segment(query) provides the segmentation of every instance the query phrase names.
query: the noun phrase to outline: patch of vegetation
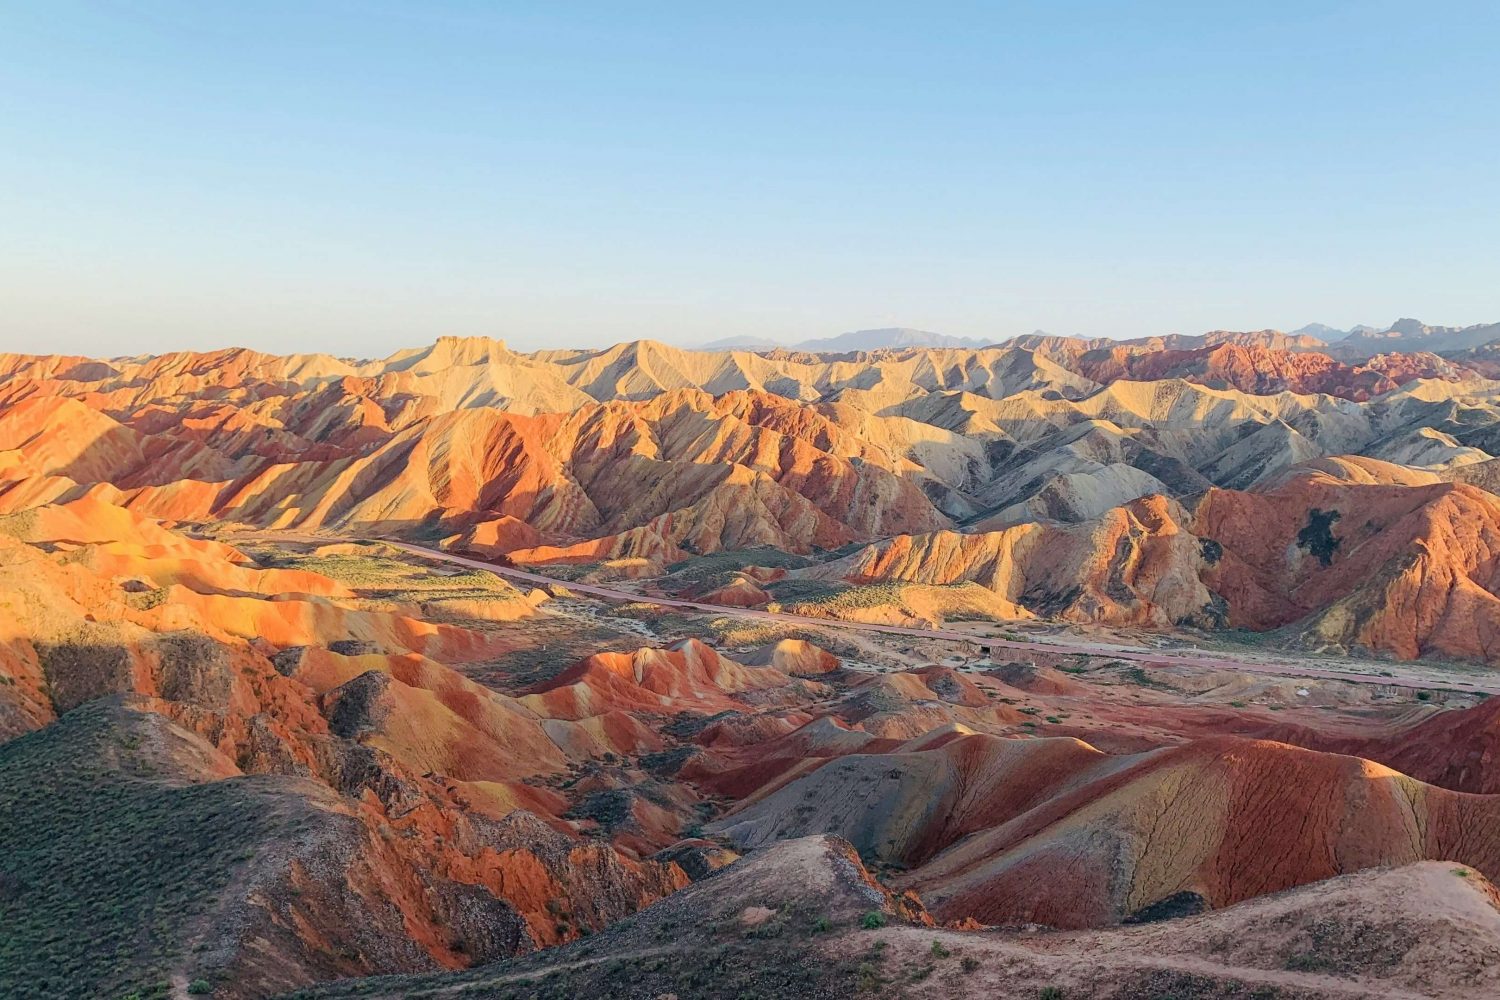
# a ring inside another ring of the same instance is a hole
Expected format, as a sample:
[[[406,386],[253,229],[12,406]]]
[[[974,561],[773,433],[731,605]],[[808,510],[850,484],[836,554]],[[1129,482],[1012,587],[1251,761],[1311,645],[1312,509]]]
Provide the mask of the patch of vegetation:
[[[602,957],[588,960],[577,942],[507,962],[433,975],[388,976],[331,983],[290,993],[283,1000],[379,995],[405,998],[470,996],[487,1000],[575,1000],[580,997],[657,997],[666,995],[723,1000],[779,1000],[792,997],[833,998],[878,990],[890,981],[879,969],[885,955],[872,948],[869,954],[848,958],[826,956],[808,935],[782,932],[749,934],[736,919],[708,925],[661,924],[657,927],[660,950],[639,954],[628,942],[631,929],[617,925],[591,940],[604,949],[611,942],[626,952],[620,957],[607,957],[610,951],[594,951]],[[806,911],[784,909],[766,923],[805,927],[814,916]]]
[[[1296,539],[1297,546],[1307,551],[1318,559],[1323,566],[1329,566],[1341,540],[1332,535],[1332,525],[1341,518],[1341,514],[1335,510],[1324,511],[1318,508],[1309,509],[1307,523],[1299,532]]]
[[[886,926],[888,922],[886,915],[879,911],[872,910],[864,914],[861,920],[860,925],[862,929],[871,930],[878,929]]]
[[[67,712],[84,703],[128,688],[132,662],[126,649],[104,628],[92,623],[86,623],[83,627],[55,643],[35,643],[35,649],[54,707],[60,712]]]
[[[706,715],[689,711],[682,712],[675,716],[671,722],[661,727],[662,733],[684,740],[690,739],[715,722],[744,714],[734,710],[725,710],[711,715]]]
[[[118,1000],[169,1000],[171,993],[171,983],[163,981],[151,984],[141,988],[133,990]]]
[[[134,609],[144,611],[153,609],[165,602],[168,594],[167,587],[158,587],[139,591],[127,591],[124,596],[125,603]]]
[[[1201,894],[1188,890],[1183,890],[1156,901],[1135,911],[1124,919],[1126,924],[1143,924],[1175,919],[1194,915],[1205,912],[1210,909],[1208,902]]]
[[[35,509],[30,509],[7,515],[0,516],[0,534],[21,540],[25,540],[33,536],[39,512]]]
[[[1401,962],[1407,952],[1417,944],[1417,939],[1410,937],[1394,940],[1388,935],[1381,935],[1373,924],[1357,916],[1352,915],[1343,919],[1325,917],[1310,920],[1301,927],[1302,933],[1297,952],[1289,956],[1285,963],[1287,970],[1341,975],[1357,970],[1365,972],[1389,968]]]
[[[323,556],[283,551],[256,554],[262,565],[310,571],[328,577],[352,589],[362,598],[399,603],[415,603],[439,600],[510,600],[521,597],[521,591],[496,574],[477,569],[454,572],[417,562],[384,556],[340,553]]]
[[[868,585],[844,588],[823,597],[802,601],[787,607],[788,612],[804,615],[838,617],[841,613],[903,605],[903,595],[908,585],[904,583],[886,582]]]
[[[596,823],[601,830],[611,834],[621,826],[631,821],[634,795],[631,791],[623,789],[605,789],[589,793],[566,812],[563,817],[574,820],[590,820]]]
[[[285,822],[264,796],[235,781],[186,784],[165,781],[142,756],[141,718],[103,701],[76,709],[48,727],[0,745],[0,825],[6,845],[0,856],[0,996],[22,1000],[65,997],[150,998],[169,995],[171,976],[184,967],[186,929],[210,907],[238,870],[247,845],[265,843]]]
[[[1321,956],[1314,952],[1305,952],[1290,956],[1284,964],[1289,971],[1310,972],[1317,972],[1329,968],[1329,963]]]
[[[589,562],[585,563],[550,563],[538,571],[549,577],[566,582],[580,582],[594,573],[601,571],[604,564],[600,562]]]
[[[860,992],[877,992],[888,980],[882,976],[874,964],[870,962],[861,962],[856,970],[856,982]]]
[[[813,564],[808,558],[769,547],[727,550],[701,556],[697,556],[669,565],[668,570],[672,575],[682,577],[707,576],[726,571],[737,571],[751,565],[773,568],[795,569],[804,568]]]
[[[667,593],[675,595],[690,591],[704,591],[718,588],[732,582],[738,572],[752,566],[789,570],[804,568],[813,564],[810,559],[772,548],[753,548],[720,552],[694,557],[668,566],[668,575],[661,583]]]
[[[796,615],[842,619],[857,617],[858,612],[873,610],[895,610],[910,617],[923,618],[934,616],[953,621],[991,621],[995,598],[992,592],[973,582],[938,585],[925,585],[902,582],[884,582],[873,584],[841,588],[822,596],[783,602],[785,611]]]
[[[1137,665],[1131,665],[1121,672],[1125,678],[1138,685],[1154,689],[1171,691],[1177,689],[1153,677],[1146,669]]]
[[[1199,538],[1200,554],[1206,564],[1214,565],[1222,558],[1223,550],[1222,544],[1215,540],[1208,538]]]
[[[701,748],[689,745],[641,755],[638,759],[639,766],[650,773],[660,776],[669,776],[674,774],[692,757],[702,752]]]
[[[1114,996],[1150,998],[1154,1000],[1289,1000],[1292,996],[1303,1000],[1315,994],[1260,983],[1248,982],[1222,975],[1193,973],[1174,969],[1152,969],[1125,973],[1115,988]]]
[[[847,584],[816,580],[790,579],[773,582],[766,588],[773,598],[784,605],[807,604],[814,604],[830,600],[850,588]]]

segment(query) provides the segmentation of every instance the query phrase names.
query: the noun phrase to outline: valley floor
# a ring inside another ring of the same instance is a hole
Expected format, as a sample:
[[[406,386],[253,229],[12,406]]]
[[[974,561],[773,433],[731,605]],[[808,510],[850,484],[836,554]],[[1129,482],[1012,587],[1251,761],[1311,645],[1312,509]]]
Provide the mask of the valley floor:
[[[543,587],[562,586],[573,593],[611,604],[646,601],[661,608],[789,625],[950,644],[957,650],[942,659],[981,669],[1003,651],[1007,653],[1103,657],[1155,666],[1184,666],[1212,670],[1231,670],[1270,676],[1329,680],[1422,690],[1450,688],[1485,694],[1500,694],[1500,675],[1472,664],[1372,659],[1346,654],[1293,653],[1271,647],[1270,637],[1242,632],[1243,642],[1203,635],[1190,640],[1135,631],[1133,642],[1117,630],[1095,628],[1090,636],[1079,626],[967,621],[921,628],[818,617],[671,598],[645,587],[607,586],[567,581],[541,573],[406,542],[372,539],[421,559],[491,572],[515,583]],[[309,543],[320,540],[314,537],[282,534],[274,537]],[[993,651],[993,656],[977,655],[980,645]]]

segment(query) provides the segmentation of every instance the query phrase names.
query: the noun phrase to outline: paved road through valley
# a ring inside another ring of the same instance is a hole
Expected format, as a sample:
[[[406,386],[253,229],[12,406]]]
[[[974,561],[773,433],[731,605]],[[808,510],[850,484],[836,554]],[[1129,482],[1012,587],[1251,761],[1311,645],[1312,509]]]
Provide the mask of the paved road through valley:
[[[1018,640],[948,629],[925,628],[854,622],[644,595],[597,585],[568,582],[536,573],[410,543],[388,539],[376,540],[416,556],[489,572],[510,580],[541,586],[561,586],[573,592],[612,601],[648,604],[697,612],[825,628],[959,642],[1034,653],[1080,654],[1153,664],[1172,664],[1201,668],[1305,678],[1326,679],[1418,689],[1440,687],[1477,692],[1500,693],[1500,678],[1490,679],[1480,674],[1434,675],[1432,667],[1420,668],[1395,663],[1364,666],[1364,661],[1350,661],[1358,668],[1348,671],[1230,656],[1198,648],[1154,649],[1072,640],[1049,642]],[[1428,670],[1426,675],[1417,673],[1418,668]],[[1392,675],[1371,671],[1390,670]]]

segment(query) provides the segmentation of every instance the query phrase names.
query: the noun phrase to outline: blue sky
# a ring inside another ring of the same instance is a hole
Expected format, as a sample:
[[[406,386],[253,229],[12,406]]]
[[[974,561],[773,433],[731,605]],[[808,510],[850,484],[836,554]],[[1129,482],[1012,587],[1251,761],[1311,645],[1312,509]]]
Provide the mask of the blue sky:
[[[520,348],[600,344],[643,337],[686,343],[748,333],[795,341],[861,327],[905,325],[993,339],[1033,330],[1111,336],[1325,323],[1387,323],[1404,314],[1447,325],[1500,320],[1500,3],[1055,3],[1051,4],[191,2],[0,0],[0,350],[118,354],[231,344],[373,356],[449,333],[503,336]]]

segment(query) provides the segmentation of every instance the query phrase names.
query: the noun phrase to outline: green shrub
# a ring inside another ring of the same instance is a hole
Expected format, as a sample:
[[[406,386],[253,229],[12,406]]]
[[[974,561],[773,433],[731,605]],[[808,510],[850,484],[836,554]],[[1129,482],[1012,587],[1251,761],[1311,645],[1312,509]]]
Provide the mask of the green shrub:
[[[191,995],[208,995],[212,993],[212,985],[206,980],[201,978],[192,981],[187,988],[187,993]]]
[[[866,913],[861,920],[861,928],[868,930],[878,929],[887,925],[887,917],[882,912],[873,910]]]
[[[237,857],[249,845],[266,844],[288,831],[287,799],[237,782],[178,783],[173,772],[131,749],[145,745],[152,729],[146,718],[97,700],[68,713],[53,724],[0,745],[0,830],[5,830],[7,875],[13,876],[0,907],[0,997],[98,997],[116,1000],[134,994],[142,1000],[163,1000],[171,995],[170,971],[180,966],[188,924],[214,904],[236,876]]]

